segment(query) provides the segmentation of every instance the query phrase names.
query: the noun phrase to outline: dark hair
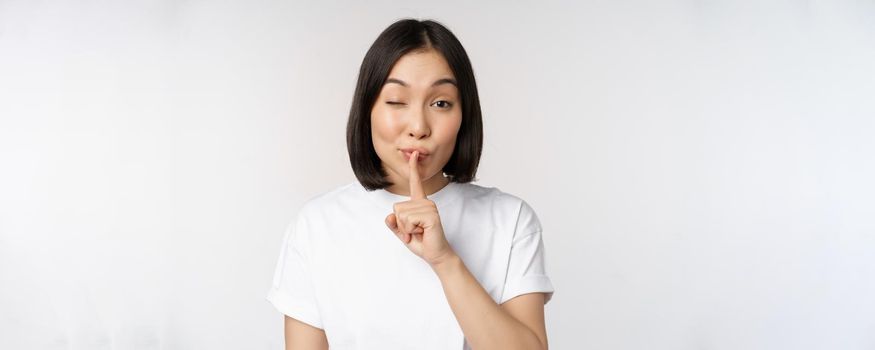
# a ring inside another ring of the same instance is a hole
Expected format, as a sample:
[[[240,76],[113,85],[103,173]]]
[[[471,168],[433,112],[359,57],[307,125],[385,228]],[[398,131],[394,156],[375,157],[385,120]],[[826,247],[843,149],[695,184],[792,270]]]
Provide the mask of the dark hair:
[[[387,175],[374,148],[371,132],[371,110],[392,68],[398,59],[409,52],[424,49],[434,49],[445,58],[456,79],[461,101],[462,118],[453,153],[442,170],[452,182],[465,183],[474,181],[482,149],[483,131],[480,104],[473,70],[469,59],[462,45],[452,32],[440,23],[430,20],[402,19],[392,24],[381,33],[366,53],[361,65],[347,125],[347,147],[352,168],[359,182],[368,190],[382,189],[393,184],[386,179]]]

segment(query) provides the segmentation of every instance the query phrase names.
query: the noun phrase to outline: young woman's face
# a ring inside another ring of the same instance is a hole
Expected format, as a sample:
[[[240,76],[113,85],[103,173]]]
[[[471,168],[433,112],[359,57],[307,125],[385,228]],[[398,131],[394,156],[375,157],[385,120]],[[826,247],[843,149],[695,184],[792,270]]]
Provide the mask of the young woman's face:
[[[434,50],[411,52],[401,57],[394,65],[371,111],[372,140],[376,151],[393,185],[389,189],[406,194],[409,182],[409,158],[412,153],[404,150],[420,149],[418,168],[424,189],[428,192],[430,188],[436,190],[436,185],[445,183],[441,170],[452,155],[462,118],[461,103],[454,75],[442,55]]]

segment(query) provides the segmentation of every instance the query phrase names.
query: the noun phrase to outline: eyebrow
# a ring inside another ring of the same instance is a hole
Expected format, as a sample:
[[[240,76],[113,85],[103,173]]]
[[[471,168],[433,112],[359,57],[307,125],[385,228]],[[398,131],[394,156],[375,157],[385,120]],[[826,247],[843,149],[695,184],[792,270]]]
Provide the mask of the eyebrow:
[[[457,87],[458,88],[457,82],[454,79],[450,78],[443,78],[434,82],[431,86],[433,87],[444,84],[451,84]],[[406,87],[410,86],[405,82],[401,80],[394,78],[388,78],[385,84],[394,83],[398,84],[405,87]]]

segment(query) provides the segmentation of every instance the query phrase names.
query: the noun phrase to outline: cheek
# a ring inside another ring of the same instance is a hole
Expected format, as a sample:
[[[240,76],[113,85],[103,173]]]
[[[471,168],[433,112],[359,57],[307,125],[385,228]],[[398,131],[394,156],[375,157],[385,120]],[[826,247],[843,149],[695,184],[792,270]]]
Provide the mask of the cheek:
[[[452,118],[445,119],[440,126],[442,131],[441,134],[441,143],[446,144],[450,146],[454,145],[459,131],[461,126],[461,114]]]
[[[371,115],[371,120],[372,138],[375,144],[375,148],[384,148],[380,146],[392,146],[399,132],[399,125],[396,118],[386,111],[379,108],[374,108]]]

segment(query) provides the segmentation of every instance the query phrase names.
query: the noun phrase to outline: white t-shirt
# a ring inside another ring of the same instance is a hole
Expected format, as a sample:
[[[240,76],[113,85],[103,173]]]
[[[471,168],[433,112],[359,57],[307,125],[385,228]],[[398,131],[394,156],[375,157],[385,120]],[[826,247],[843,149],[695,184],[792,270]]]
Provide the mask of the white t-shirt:
[[[469,349],[459,325],[449,305],[438,277],[426,262],[409,250],[383,222],[395,203],[410,199],[384,190],[367,191],[359,182],[355,181],[312,198],[302,206],[295,221],[288,226],[270,290],[266,299],[284,314],[325,331],[331,349]],[[492,299],[500,304],[518,295],[535,292],[545,292],[549,302],[554,290],[545,268],[545,255],[540,222],[531,207],[522,199],[494,188],[452,182],[427,198],[436,203],[447,241]]]

